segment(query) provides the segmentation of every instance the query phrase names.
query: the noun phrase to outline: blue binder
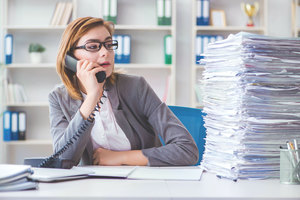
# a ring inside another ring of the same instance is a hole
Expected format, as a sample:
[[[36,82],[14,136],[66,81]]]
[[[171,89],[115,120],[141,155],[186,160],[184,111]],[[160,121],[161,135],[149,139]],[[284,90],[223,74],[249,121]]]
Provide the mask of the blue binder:
[[[13,45],[13,35],[11,34],[7,34],[5,37],[5,48],[4,46],[5,50],[5,64],[11,64],[12,62]]]
[[[3,140],[6,141],[11,141],[11,111],[5,111],[3,114]]]
[[[115,63],[130,63],[131,51],[131,39],[130,35],[115,35],[114,34],[113,39],[118,41],[118,48],[115,52]]]
[[[219,35],[197,35],[196,38],[195,50],[196,54],[196,64],[200,64],[200,62],[199,61],[204,58],[203,54],[204,54],[207,48],[209,43],[224,39],[223,38],[223,36]]]
[[[116,35],[114,36],[115,38],[118,42],[118,47],[116,51],[115,52],[115,63],[122,63],[123,46],[123,39],[121,35]]]
[[[18,140],[19,138],[19,121],[18,123],[19,116],[18,118],[19,113],[17,112],[11,112],[11,140]]]
[[[131,50],[130,52],[131,46],[131,39],[130,35],[125,35],[121,36],[123,37],[123,49],[122,53],[123,51],[122,58],[122,63],[130,63],[130,58]]]
[[[209,13],[210,7],[209,9],[210,5],[210,0],[197,0],[197,20],[196,25],[201,26],[205,25],[209,25],[209,17],[210,19]]]

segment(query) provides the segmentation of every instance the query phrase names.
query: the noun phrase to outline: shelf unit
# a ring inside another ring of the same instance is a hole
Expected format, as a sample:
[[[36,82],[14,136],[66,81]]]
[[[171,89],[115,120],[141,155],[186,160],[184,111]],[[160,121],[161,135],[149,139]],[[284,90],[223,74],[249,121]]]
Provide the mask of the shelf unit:
[[[157,25],[156,4],[156,0],[118,0],[117,17],[117,22],[115,28],[115,34],[126,34],[131,35],[131,44],[134,48],[131,47],[131,64],[115,64],[116,69],[121,69],[130,74],[142,75],[153,88],[157,95],[162,99],[167,90],[168,92],[168,98],[166,102],[169,105],[175,105],[176,87],[176,11],[176,0],[172,0],[172,24],[169,26],[161,26]],[[163,49],[164,39],[163,41],[165,35],[172,35],[172,65],[164,64],[164,53]]]
[[[300,21],[299,22],[300,1],[298,0],[292,0],[291,12],[292,24],[292,35],[295,37],[299,37],[300,29],[299,23]]]
[[[215,26],[210,25],[206,26],[196,26],[197,8],[197,0],[193,0],[192,20],[192,26],[191,47],[192,51],[191,60],[191,86],[192,90],[191,95],[191,106],[193,107],[202,108],[203,106],[201,99],[201,89],[200,92],[200,100],[197,96],[195,90],[196,85],[201,85],[202,73],[204,69],[204,66],[200,64],[196,64],[196,52],[195,48],[196,38],[197,35],[220,35],[226,38],[230,34],[234,34],[242,31],[256,33],[266,35],[268,30],[267,23],[267,16],[268,0],[250,0],[246,2],[250,3],[259,2],[260,7],[256,17],[254,19],[255,27],[248,27],[243,24],[246,24],[247,18],[246,14],[241,10],[240,4],[245,1],[241,0],[210,0],[210,9],[223,10],[225,11],[226,25],[225,27]]]
[[[49,156],[52,152],[52,145],[49,121],[49,116],[48,93],[53,89],[56,84],[62,83],[56,73],[55,60],[60,38],[66,26],[52,26],[48,25],[52,16],[56,3],[62,0],[0,0],[1,18],[1,31],[2,36],[10,32],[14,36],[13,63],[2,67],[11,81],[23,85],[29,101],[25,103],[13,103],[5,102],[1,107],[1,112],[8,109],[14,111],[25,111],[27,115],[27,120],[26,141],[3,142],[3,129],[0,130],[0,163],[5,163],[22,164],[24,157]],[[131,64],[115,64],[115,69],[121,69],[127,73],[141,75],[145,77],[159,97],[162,97],[166,89],[166,80],[169,80],[169,95],[168,104],[175,104],[176,40],[176,0],[172,1],[172,26],[158,26],[156,18],[156,0],[118,0],[118,19],[115,28],[115,34],[131,34]],[[102,17],[102,1],[68,0],[73,3],[73,9],[72,18],[88,16]],[[34,64],[30,63],[27,49],[30,42],[38,42],[42,44],[46,47],[42,63],[38,64]],[[166,34],[172,35],[172,64],[168,65],[164,63],[163,39]],[[93,10],[85,8],[98,7]],[[23,15],[26,11],[32,14]],[[5,60],[3,55],[1,55],[1,60]],[[1,49],[4,48],[1,41]],[[134,13],[133,10],[139,10]],[[42,16],[38,18],[35,16]]]

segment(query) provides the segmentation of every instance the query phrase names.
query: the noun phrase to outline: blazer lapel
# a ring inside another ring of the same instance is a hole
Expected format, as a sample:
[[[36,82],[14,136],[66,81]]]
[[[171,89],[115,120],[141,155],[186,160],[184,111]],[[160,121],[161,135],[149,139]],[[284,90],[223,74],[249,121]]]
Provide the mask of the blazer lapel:
[[[136,136],[134,133],[134,132],[124,113],[123,109],[120,104],[117,87],[117,82],[113,85],[109,84],[107,88],[108,90],[107,92],[109,101],[110,101],[113,111],[115,117],[118,124],[123,131],[127,137],[131,145],[131,149],[133,150],[138,149],[138,144]]]

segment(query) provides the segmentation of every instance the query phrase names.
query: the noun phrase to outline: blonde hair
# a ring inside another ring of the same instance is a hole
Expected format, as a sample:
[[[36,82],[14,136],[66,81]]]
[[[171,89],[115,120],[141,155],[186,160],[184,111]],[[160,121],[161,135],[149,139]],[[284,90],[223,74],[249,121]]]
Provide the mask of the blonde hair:
[[[90,30],[95,27],[99,26],[103,26],[107,29],[112,37],[114,30],[114,23],[106,21],[100,18],[88,17],[83,17],[75,20],[70,23],[65,30],[62,36],[58,53],[57,57],[56,66],[57,73],[58,73],[70,96],[74,99],[79,100],[83,99],[79,88],[77,80],[76,73],[66,70],[65,69],[65,56],[69,51],[73,55],[73,50],[82,36],[83,36]],[[113,72],[111,76],[105,80],[113,84],[115,80],[115,73]]]

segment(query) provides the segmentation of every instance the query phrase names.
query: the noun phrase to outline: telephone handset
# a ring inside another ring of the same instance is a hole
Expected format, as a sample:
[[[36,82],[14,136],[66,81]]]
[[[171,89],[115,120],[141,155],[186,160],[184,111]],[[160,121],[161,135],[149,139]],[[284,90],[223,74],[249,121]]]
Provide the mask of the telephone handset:
[[[65,58],[65,62],[66,68],[76,73],[77,70],[76,66],[77,68],[77,62],[78,60],[72,56],[68,54],[67,54]],[[106,77],[106,73],[103,71],[99,71],[101,72],[96,73],[96,76],[98,83],[102,83],[105,79]]]
[[[76,140],[80,139],[80,137],[86,130],[89,124],[93,122],[94,121],[95,111],[99,111],[100,107],[98,103],[88,118],[80,127],[74,134],[66,143],[63,147],[54,154],[47,158],[25,158],[24,160],[24,164],[29,165],[33,167],[37,167],[56,168],[70,168],[75,165],[72,161],[68,160],[63,160],[58,157],[63,154]],[[76,72],[77,60],[73,57],[67,54],[65,60],[66,68],[70,69],[71,71]],[[96,72],[96,76],[98,83],[102,83],[105,79],[107,74],[103,71],[101,71],[97,73]],[[106,98],[106,96],[102,95],[102,97]],[[99,103],[102,103],[101,99]]]

